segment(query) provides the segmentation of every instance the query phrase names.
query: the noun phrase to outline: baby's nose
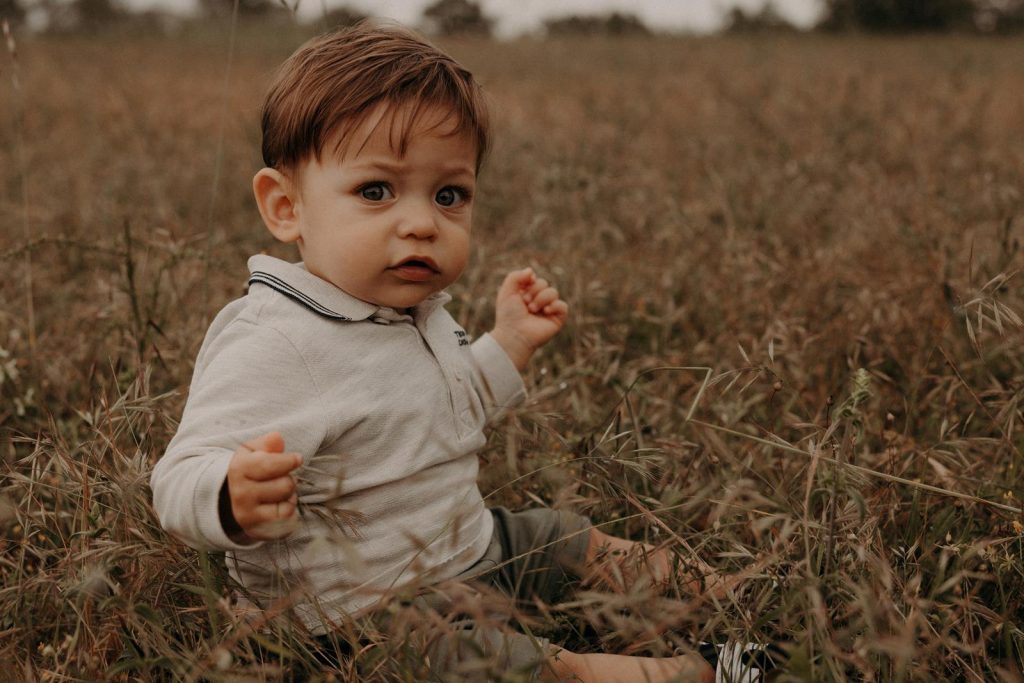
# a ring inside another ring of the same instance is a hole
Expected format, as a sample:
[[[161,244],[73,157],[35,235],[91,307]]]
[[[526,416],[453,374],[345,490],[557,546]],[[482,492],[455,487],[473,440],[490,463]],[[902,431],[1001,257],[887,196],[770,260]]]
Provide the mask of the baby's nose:
[[[398,229],[399,235],[403,238],[430,239],[436,236],[439,230],[434,211],[429,207],[416,206],[411,208],[403,215]]]

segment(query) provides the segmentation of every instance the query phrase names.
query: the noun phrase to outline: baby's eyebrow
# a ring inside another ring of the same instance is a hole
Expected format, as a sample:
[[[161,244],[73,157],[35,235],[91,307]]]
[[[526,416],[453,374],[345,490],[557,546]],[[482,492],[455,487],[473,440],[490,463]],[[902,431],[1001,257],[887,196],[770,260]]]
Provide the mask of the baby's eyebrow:
[[[360,169],[381,171],[396,175],[407,175],[416,170],[412,165],[401,162],[394,162],[383,160],[366,160],[356,163]],[[464,175],[471,178],[476,178],[475,167],[459,162],[443,162],[435,165],[431,165],[430,169],[445,175]]]

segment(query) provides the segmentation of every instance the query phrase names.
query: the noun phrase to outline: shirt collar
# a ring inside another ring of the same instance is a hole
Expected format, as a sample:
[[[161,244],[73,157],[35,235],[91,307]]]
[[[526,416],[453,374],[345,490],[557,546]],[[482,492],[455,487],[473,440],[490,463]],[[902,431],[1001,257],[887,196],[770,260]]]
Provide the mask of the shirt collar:
[[[376,322],[385,324],[407,319],[407,315],[394,309],[380,306],[356,298],[325,280],[309,272],[301,262],[293,264],[268,255],[253,255],[248,262],[250,273],[249,286],[256,284],[266,286],[298,302],[319,315],[341,321],[360,321],[370,319]],[[412,317],[420,317],[428,314],[438,307],[448,302],[451,298],[446,292],[438,292],[430,296],[414,308]]]

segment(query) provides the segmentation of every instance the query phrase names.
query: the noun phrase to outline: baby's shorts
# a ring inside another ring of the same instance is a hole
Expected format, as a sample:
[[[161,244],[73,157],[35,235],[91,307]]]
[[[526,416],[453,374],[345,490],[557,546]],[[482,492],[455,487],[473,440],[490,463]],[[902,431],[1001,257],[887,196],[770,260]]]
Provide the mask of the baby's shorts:
[[[551,647],[547,639],[526,634],[515,624],[510,607],[527,608],[537,599],[547,604],[559,602],[585,565],[591,524],[588,518],[573,513],[545,508],[537,508],[515,513],[500,507],[491,510],[494,520],[494,532],[489,546],[480,560],[456,578],[417,598],[415,602],[426,610],[431,610],[444,619],[444,627],[436,630],[419,643],[433,673],[443,681],[493,681],[496,674],[518,673],[522,680],[537,680]],[[495,606],[494,593],[502,597]]]

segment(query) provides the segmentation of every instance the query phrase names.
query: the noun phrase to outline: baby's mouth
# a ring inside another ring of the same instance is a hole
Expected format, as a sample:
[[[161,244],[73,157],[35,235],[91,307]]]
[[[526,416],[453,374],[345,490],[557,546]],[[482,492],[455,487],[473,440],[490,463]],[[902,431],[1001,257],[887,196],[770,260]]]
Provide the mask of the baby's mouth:
[[[393,272],[401,279],[413,282],[420,282],[428,280],[439,274],[440,270],[435,261],[427,257],[414,256],[403,260],[396,265],[388,268]]]

